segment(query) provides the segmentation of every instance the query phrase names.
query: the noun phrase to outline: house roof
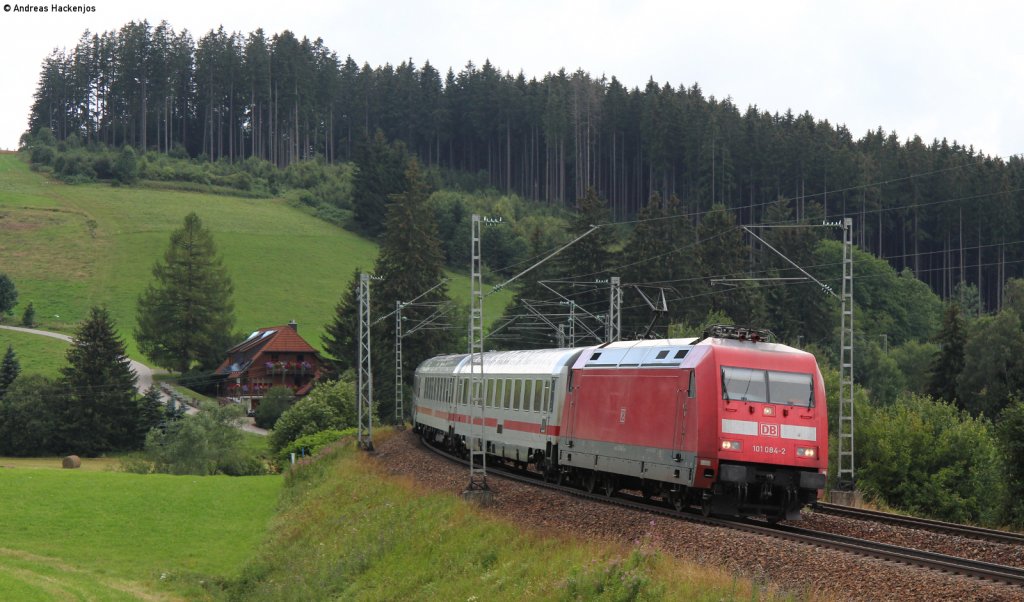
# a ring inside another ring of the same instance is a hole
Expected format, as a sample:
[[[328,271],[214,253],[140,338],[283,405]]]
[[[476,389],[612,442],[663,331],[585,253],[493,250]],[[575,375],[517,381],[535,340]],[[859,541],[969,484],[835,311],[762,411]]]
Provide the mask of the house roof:
[[[288,325],[261,328],[253,332],[243,341],[227,350],[228,357],[215,372],[219,374],[228,374],[233,378],[248,369],[256,358],[263,353],[307,353],[316,355],[317,351],[300,336],[295,328]],[[241,354],[240,362],[233,360]]]

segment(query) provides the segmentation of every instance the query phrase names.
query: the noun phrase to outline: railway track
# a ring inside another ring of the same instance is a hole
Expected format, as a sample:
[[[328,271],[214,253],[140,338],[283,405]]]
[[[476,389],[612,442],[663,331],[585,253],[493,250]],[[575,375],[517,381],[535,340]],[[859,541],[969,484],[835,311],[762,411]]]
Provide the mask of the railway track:
[[[632,509],[783,540],[841,551],[901,564],[921,567],[949,574],[961,575],[986,581],[1024,587],[1024,569],[995,564],[829,533],[808,530],[786,525],[771,525],[762,521],[705,516],[694,510],[679,511],[639,497],[621,493],[611,496],[598,493],[589,493],[573,487],[546,482],[536,473],[512,469],[503,465],[488,465],[488,471],[509,479],[566,493],[575,496]],[[423,442],[425,448],[452,461],[464,464],[469,462]]]
[[[910,517],[889,513],[820,502],[814,505],[814,511],[822,513],[877,522],[882,522],[907,527],[926,530],[947,535],[955,535],[985,541],[1016,545],[1024,545],[1024,535],[1015,533],[915,517]]]

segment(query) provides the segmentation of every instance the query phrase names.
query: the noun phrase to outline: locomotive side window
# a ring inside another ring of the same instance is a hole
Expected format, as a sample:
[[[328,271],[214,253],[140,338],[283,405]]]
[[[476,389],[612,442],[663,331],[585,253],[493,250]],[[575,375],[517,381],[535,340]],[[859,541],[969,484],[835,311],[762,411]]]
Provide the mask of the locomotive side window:
[[[812,374],[775,371],[768,371],[769,395],[772,402],[805,407],[812,407],[814,402],[812,380]]]
[[[767,402],[767,378],[766,371],[745,368],[723,367],[722,372],[723,399],[756,402]]]
[[[687,393],[687,397],[692,399],[696,397],[696,386],[695,371],[691,370],[689,374],[689,380]]]

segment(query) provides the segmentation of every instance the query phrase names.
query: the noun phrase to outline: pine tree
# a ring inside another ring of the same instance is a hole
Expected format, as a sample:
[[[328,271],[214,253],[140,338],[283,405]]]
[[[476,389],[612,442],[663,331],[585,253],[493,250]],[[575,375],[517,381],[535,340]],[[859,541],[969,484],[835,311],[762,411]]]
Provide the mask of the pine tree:
[[[430,190],[417,160],[411,159],[405,172],[406,191],[395,196],[387,211],[386,228],[373,273],[382,280],[373,283],[372,303],[374,315],[382,316],[394,311],[396,301],[410,301],[418,297],[417,305],[403,309],[403,316],[411,324],[428,317],[443,303],[449,302],[446,284],[437,285],[444,280],[444,258],[433,213],[427,205]],[[381,375],[375,379],[375,390],[379,392],[379,416],[389,418],[394,416],[394,355],[395,333],[394,320],[386,320],[376,327],[374,345],[374,371]],[[422,329],[403,338],[403,374],[409,383],[415,367],[428,357],[454,351],[454,337],[448,330]],[[429,294],[421,295],[436,286]]]
[[[106,308],[92,307],[87,318],[77,329],[67,356],[68,366],[62,369],[62,384],[66,393],[58,413],[58,440],[63,450],[80,454],[91,455],[107,450],[131,448],[138,445],[139,410],[135,398],[136,376],[125,353],[125,344],[117,335],[115,326]]]
[[[404,145],[400,143],[389,144],[379,129],[373,138],[363,144],[356,158],[357,171],[353,181],[354,222],[360,230],[374,236],[382,234],[384,224],[381,218],[386,215],[387,207],[391,202],[392,195],[401,194],[407,189],[408,183],[405,174],[408,158]]]
[[[664,203],[656,192],[638,216],[638,222],[622,251],[622,275],[624,283],[635,284],[647,295],[658,295],[658,287],[665,289],[670,323],[696,323],[706,314],[706,307],[703,282],[699,277],[695,254],[696,248],[694,230],[678,198],[672,196]],[[631,295],[625,299],[630,299],[623,309],[623,337],[627,338],[641,332],[651,320],[650,307],[643,301]]]
[[[715,204],[703,218],[698,228],[698,253],[702,275],[705,279],[722,278],[742,278],[748,271],[748,262],[741,232],[735,225],[735,216],[722,204]],[[721,310],[741,324],[757,326],[764,325],[763,304],[756,288],[751,283],[739,283],[725,286],[713,291],[711,298],[712,309]]]
[[[23,313],[21,321],[21,325],[25,327],[32,327],[34,324],[35,312],[33,304],[30,302]]]
[[[159,427],[164,418],[164,409],[159,390],[155,386],[151,386],[144,395],[138,398],[137,405],[137,420],[135,432],[135,447],[141,448],[145,442],[146,436],[151,429]]]
[[[197,363],[202,367],[210,367],[219,362],[224,351],[230,346],[231,332],[234,322],[232,295],[233,285],[221,258],[217,254],[212,235],[194,212],[185,217],[183,227],[173,233],[163,260],[154,266],[153,273],[155,280],[139,298],[137,306],[138,325],[135,334],[140,350],[160,366],[183,373]]]
[[[949,402],[953,402],[958,398],[957,391],[957,381],[965,366],[964,349],[967,337],[964,319],[958,304],[950,302],[947,306],[943,320],[943,324],[936,340],[940,347],[933,364],[928,389],[928,393],[935,398]]]
[[[3,314],[10,315],[14,307],[17,303],[18,295],[16,288],[12,280],[4,273],[0,273],[0,320]]]
[[[359,304],[358,295],[360,275],[358,267],[353,273],[351,278],[336,306],[333,321],[325,327],[325,332],[321,337],[326,352],[340,372],[356,366],[357,358]]]
[[[408,191],[396,196],[388,209],[385,233],[373,272],[379,279],[371,284],[371,319],[394,312],[396,301],[411,301],[441,282],[444,277],[442,252],[433,214],[426,204],[429,192],[417,160],[410,160],[405,176],[408,182]],[[326,349],[341,369],[355,366],[358,340],[358,299],[359,273],[357,269],[335,309],[335,316],[322,338]],[[393,356],[395,333],[393,320],[386,320],[373,327],[371,349],[373,354],[375,395],[380,404],[379,414],[383,417],[393,417],[394,379]],[[403,369],[406,380],[410,379],[415,366],[428,357],[441,353],[454,351],[454,337],[444,330],[424,329],[403,339]],[[447,287],[442,285],[417,300],[418,306],[406,308],[402,314],[411,322],[425,318],[442,303],[448,302]],[[428,309],[421,304],[433,304]]]
[[[18,376],[20,372],[20,366],[13,348],[9,345],[0,366],[0,399],[2,399],[10,386]]]

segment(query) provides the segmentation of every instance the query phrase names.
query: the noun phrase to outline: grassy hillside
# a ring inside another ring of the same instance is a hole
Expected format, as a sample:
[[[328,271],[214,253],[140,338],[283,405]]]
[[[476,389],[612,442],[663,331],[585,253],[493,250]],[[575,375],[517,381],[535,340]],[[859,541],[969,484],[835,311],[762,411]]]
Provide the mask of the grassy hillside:
[[[274,511],[281,484],[281,477],[190,477],[28,468],[21,462],[13,469],[3,460],[0,504],[6,517],[0,523],[0,598],[7,600],[53,600],[76,599],[115,600],[198,598],[201,579],[224,579],[236,577],[245,559],[253,554]]]
[[[9,345],[13,348],[23,374],[30,374],[34,373],[53,378],[57,377],[61,368],[66,364],[65,356],[68,346],[66,342],[53,338],[0,329],[0,359]]]
[[[65,185],[31,171],[18,155],[0,153],[0,271],[9,274],[18,288],[20,305],[14,310],[17,318],[29,301],[35,304],[37,321],[45,328],[70,332],[95,303],[108,306],[133,356],[139,357],[133,338],[136,298],[152,280],[151,269],[166,249],[171,231],[181,226],[184,216],[194,210],[211,230],[235,285],[236,328],[245,332],[295,319],[308,342],[320,348],[320,336],[354,268],[371,269],[378,250],[376,244],[292,208],[280,199],[249,199],[199,193],[110,186],[106,184]],[[486,315],[497,317],[510,296],[507,292],[489,297]],[[468,299],[468,278],[458,276],[450,284],[454,299]]]
[[[237,579],[224,583],[222,591],[210,590],[217,598],[272,601],[347,600],[717,600],[774,598],[724,572],[675,561],[653,552],[561,536],[545,536],[483,513],[451,494],[428,493],[408,481],[391,478],[350,445],[336,448],[287,476],[280,507],[267,541]],[[377,433],[380,442],[391,434],[386,429]]]

